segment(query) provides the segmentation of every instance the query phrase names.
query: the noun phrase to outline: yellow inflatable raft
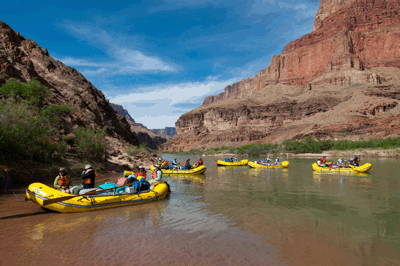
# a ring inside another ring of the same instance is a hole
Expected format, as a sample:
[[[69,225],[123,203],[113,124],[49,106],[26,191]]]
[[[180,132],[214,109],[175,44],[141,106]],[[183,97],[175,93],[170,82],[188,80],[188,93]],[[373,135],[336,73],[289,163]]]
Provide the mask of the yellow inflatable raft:
[[[74,196],[74,195],[65,193],[50,187],[41,183],[32,183],[26,191],[26,198],[36,203],[45,208],[58,212],[85,212],[105,209],[149,202],[164,199],[170,192],[167,183],[153,183],[154,189],[142,192],[138,194],[134,193],[113,194],[112,192],[107,194],[93,195],[80,195],[60,202],[44,205],[42,201],[68,196]]]
[[[245,159],[238,162],[227,162],[220,160],[218,160],[215,162],[217,166],[244,166],[248,164],[248,161],[249,160]]]
[[[287,168],[289,166],[289,162],[287,161],[283,161],[281,164],[277,165],[273,164],[267,165],[261,165],[251,161],[247,163],[249,164],[248,165],[253,168]]]
[[[206,170],[206,166],[202,165],[201,166],[193,168],[189,170],[177,170],[165,169],[161,169],[164,175],[165,174],[201,174],[205,172]],[[153,172],[154,168],[153,164],[150,169],[151,172]]]
[[[314,171],[323,172],[329,172],[346,173],[350,173],[355,172],[360,173],[364,173],[368,171],[372,168],[372,165],[369,163],[367,163],[361,166],[355,167],[350,165],[350,168],[337,168],[321,167],[316,164],[318,163],[314,163],[312,164],[312,168]]]

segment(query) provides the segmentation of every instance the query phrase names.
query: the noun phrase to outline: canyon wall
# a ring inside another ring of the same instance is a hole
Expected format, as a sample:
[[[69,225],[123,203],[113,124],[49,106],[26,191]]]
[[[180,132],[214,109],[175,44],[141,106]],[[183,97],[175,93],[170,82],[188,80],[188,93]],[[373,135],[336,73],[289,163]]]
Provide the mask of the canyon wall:
[[[349,139],[396,136],[400,136],[400,107],[399,103],[400,97],[400,1],[367,0],[333,1],[321,1],[319,10],[316,14],[313,33],[307,34],[285,46],[282,54],[273,56],[270,65],[256,75],[226,87],[224,92],[218,95],[206,97],[202,106],[181,116],[176,123],[176,136],[162,147],[166,150],[188,150],[201,147],[237,146],[249,143],[266,142],[280,142],[286,139],[300,139],[308,136],[324,138],[344,138]]]
[[[52,104],[67,105],[74,107],[75,111],[61,120],[60,124],[59,137],[66,135],[79,126],[89,126],[96,130],[107,126],[106,135],[114,141],[118,142],[120,146],[129,145],[138,145],[138,138],[130,131],[130,125],[125,118],[114,110],[102,92],[97,89],[80,73],[76,69],[66,66],[61,62],[52,58],[47,50],[42,48],[33,41],[25,38],[5,23],[0,20],[0,86],[4,84],[11,79],[16,79],[22,82],[27,82],[35,79],[50,89],[50,94],[47,100]]]
[[[204,105],[217,100],[233,98],[244,98],[262,87],[279,83],[290,85],[306,85],[326,73],[331,71],[352,69],[359,70],[382,66],[400,67],[400,30],[399,1],[369,0],[355,0],[350,2],[342,1],[322,2],[325,10],[332,10],[324,14],[324,18],[319,24],[318,29],[286,45],[281,55],[274,55],[270,65],[256,75],[226,87],[224,92],[218,95],[205,98]],[[342,3],[345,7],[335,10],[341,5],[337,3]],[[315,16],[319,16],[320,9]],[[333,14],[329,12],[336,10]]]

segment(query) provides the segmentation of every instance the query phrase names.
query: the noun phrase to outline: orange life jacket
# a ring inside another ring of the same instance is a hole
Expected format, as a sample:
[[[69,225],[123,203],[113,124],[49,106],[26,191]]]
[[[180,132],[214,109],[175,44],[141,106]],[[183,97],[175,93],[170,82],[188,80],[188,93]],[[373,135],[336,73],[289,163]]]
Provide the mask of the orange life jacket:
[[[322,158],[321,161],[321,163],[326,163],[326,159]]]
[[[164,166],[168,164],[168,162],[166,161],[160,166]]]
[[[153,170],[152,174],[151,178],[152,176],[152,179],[156,179],[157,177],[157,173],[158,169],[154,169],[156,170]]]
[[[91,178],[87,178],[83,180],[85,181],[82,183],[87,184],[91,184]],[[94,172],[95,178],[99,177],[98,176],[96,172]]]
[[[67,176],[61,176],[57,183],[59,183],[57,184],[61,186],[65,186],[69,185],[70,182]]]

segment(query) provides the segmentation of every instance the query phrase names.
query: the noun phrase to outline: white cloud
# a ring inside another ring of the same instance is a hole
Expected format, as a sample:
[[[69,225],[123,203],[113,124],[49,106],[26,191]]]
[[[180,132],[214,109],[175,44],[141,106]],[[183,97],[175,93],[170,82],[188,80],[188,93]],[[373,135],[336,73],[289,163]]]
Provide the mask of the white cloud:
[[[79,59],[70,57],[60,58],[56,58],[65,64],[74,67],[81,67],[82,74],[89,76],[97,75],[101,73],[111,76],[116,75],[123,75],[143,73],[166,72],[177,72],[179,67],[174,64],[165,62],[157,56],[149,56],[138,50],[118,43],[118,40],[123,41],[130,44],[134,43],[135,37],[130,37],[109,33],[97,27],[84,26],[80,25],[74,25],[69,23],[63,26],[78,37],[87,41],[105,51],[111,58],[110,62],[101,61],[94,57],[89,60],[87,59]],[[89,67],[92,69],[85,69],[85,67]],[[131,39],[126,42],[127,38]]]
[[[175,126],[175,123],[179,116],[201,105],[205,96],[212,95],[222,90],[227,86],[239,80],[237,79],[218,81],[216,77],[209,77],[203,82],[189,82],[170,85],[166,84],[159,84],[152,86],[137,88],[135,90],[140,89],[140,92],[136,92],[118,95],[110,99],[110,102],[122,105],[127,109],[130,114],[137,122],[142,123],[149,128],[163,128],[167,126],[171,127]],[[148,104],[148,107],[143,106],[137,107],[134,103],[143,105]],[[186,107],[178,107],[186,104],[190,106]]]

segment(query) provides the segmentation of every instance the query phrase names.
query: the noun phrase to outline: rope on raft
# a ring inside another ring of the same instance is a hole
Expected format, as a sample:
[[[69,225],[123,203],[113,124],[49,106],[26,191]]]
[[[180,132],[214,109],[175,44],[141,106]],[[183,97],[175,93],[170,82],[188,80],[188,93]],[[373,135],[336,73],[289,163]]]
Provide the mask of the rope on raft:
[[[12,191],[15,196],[18,200],[19,201],[24,201],[20,199],[19,198],[14,191],[14,186],[9,173],[8,169],[4,169],[3,171],[4,171],[3,185],[5,192],[10,191]],[[26,193],[21,193],[24,194]]]

